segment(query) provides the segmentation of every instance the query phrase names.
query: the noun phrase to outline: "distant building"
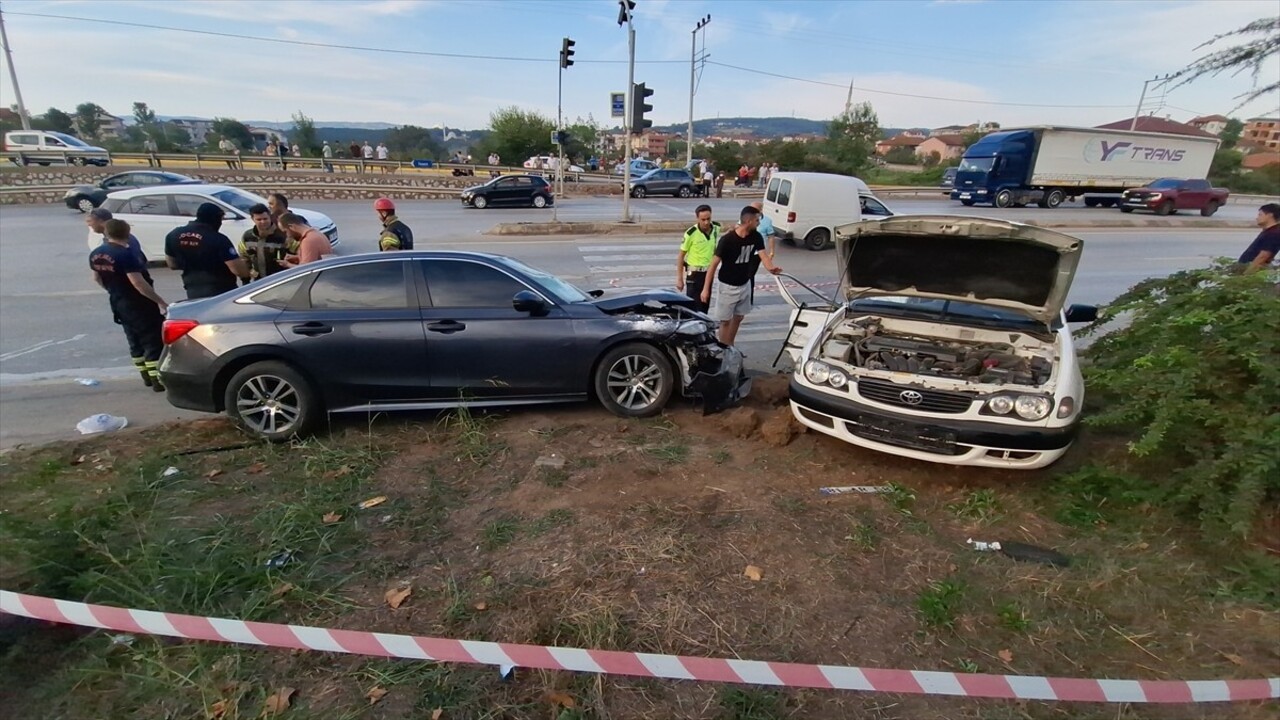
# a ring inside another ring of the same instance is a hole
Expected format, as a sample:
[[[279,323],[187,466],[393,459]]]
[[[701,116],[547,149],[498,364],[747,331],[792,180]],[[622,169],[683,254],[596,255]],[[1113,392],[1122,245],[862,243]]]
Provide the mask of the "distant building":
[[[192,146],[202,146],[206,143],[207,137],[212,131],[213,125],[211,120],[182,118],[171,120],[168,124],[184,129],[190,137]]]
[[[1225,129],[1228,117],[1218,114],[1193,118],[1186,124],[1219,137]]]
[[[1246,121],[1240,139],[1267,150],[1280,150],[1280,118],[1263,118],[1252,118]]]
[[[1213,137],[1212,134],[1196,127],[1169,119],[1152,116],[1140,116],[1137,121],[1134,131],[1150,132],[1201,137]],[[1129,131],[1134,119],[1128,118],[1110,123],[1096,126],[1096,129],[1121,130]]]
[[[896,148],[903,147],[914,150],[922,144],[926,139],[919,135],[913,135],[905,132],[892,138],[878,142],[875,147],[876,154],[885,155]]]
[[[1254,171],[1275,164],[1280,164],[1280,152],[1257,152],[1246,155],[1243,159],[1241,167],[1247,171]]]
[[[250,126],[248,129],[253,139],[255,147],[260,151],[265,149],[268,143],[272,141],[288,143],[288,137],[283,131],[271,128],[263,128]]]
[[[125,134],[125,125],[122,119],[100,110],[96,118],[96,136],[102,140],[118,140]],[[83,136],[93,135],[92,130],[81,127],[80,119],[73,115],[73,122],[78,135]]]
[[[977,124],[967,126],[951,125],[932,129],[929,133],[929,137],[935,137],[953,135],[957,135],[977,129]]]
[[[941,161],[945,161],[961,157],[966,149],[966,145],[964,137],[958,134],[948,134],[946,135],[935,135],[923,141],[915,147],[915,153],[918,157],[927,158],[936,152]]]

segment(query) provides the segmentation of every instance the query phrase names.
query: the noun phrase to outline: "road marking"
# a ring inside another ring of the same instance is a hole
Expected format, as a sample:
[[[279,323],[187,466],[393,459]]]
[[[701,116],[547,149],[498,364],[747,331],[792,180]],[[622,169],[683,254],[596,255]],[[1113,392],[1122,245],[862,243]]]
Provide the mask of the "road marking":
[[[44,371],[32,373],[0,373],[0,387],[48,383],[57,381],[62,382],[71,379],[83,377],[96,379],[102,381],[120,380],[137,377],[138,370],[133,365],[107,368],[75,368]]]
[[[664,260],[669,259],[669,254],[647,254],[615,255],[611,254],[609,255],[585,255],[581,258],[586,262],[623,261],[652,260]]]
[[[675,268],[671,265],[663,264],[661,265],[618,265],[596,266],[588,266],[591,273],[611,274],[647,272],[657,272]]]
[[[86,337],[86,334],[78,334],[73,337],[62,340],[53,340],[47,341],[6,353],[0,355],[0,361],[5,361],[33,353],[42,350],[46,348],[73,342],[78,341]]]
[[[11,298],[46,298],[51,297],[56,298],[72,296],[94,296],[103,295],[104,290],[98,289],[96,290],[62,291],[56,292],[28,292],[6,293],[0,294],[0,297]]]
[[[635,244],[613,245],[586,245],[579,248],[582,253],[595,252],[613,252],[660,251],[658,250],[670,251],[673,247],[678,248],[678,244],[673,242],[662,244]]]

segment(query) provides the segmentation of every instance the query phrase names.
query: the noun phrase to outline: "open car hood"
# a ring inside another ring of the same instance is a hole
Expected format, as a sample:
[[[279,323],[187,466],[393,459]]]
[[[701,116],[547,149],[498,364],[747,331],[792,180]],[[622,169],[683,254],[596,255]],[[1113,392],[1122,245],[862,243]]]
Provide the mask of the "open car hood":
[[[996,219],[943,215],[910,215],[851,223],[835,227],[840,289],[846,300],[869,295],[887,295],[958,300],[1014,310],[1051,327],[1061,311],[1078,266],[1083,244],[1080,239],[1047,229]]]

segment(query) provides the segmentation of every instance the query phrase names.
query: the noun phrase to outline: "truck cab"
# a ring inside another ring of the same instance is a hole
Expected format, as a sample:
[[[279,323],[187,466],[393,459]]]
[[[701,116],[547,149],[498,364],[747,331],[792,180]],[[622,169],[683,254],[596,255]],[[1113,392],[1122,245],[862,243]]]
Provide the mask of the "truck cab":
[[[971,146],[965,153],[958,168],[950,197],[969,207],[978,203],[995,205],[999,207],[1019,206],[1036,199],[1021,189],[1026,183],[1036,144],[1033,130],[1016,130],[989,134]]]

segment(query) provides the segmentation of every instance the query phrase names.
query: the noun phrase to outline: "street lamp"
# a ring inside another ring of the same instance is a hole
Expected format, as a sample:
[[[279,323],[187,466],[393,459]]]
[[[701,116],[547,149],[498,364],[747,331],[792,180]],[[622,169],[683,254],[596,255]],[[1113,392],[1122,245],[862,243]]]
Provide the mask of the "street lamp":
[[[687,147],[686,168],[692,163],[693,131],[695,83],[695,73],[697,58],[697,33],[707,26],[711,20],[711,15],[707,14],[704,18],[699,21],[692,33],[692,41],[690,75],[689,118],[687,132]],[[704,35],[704,48],[705,46],[705,33]]]
[[[623,197],[622,222],[630,222],[630,186],[632,149],[631,130],[631,119],[634,90],[635,34],[632,20],[636,3],[635,0],[618,0],[619,7],[618,26],[627,25],[629,50],[627,90],[625,94],[627,105],[624,115],[624,132],[625,140]]]

